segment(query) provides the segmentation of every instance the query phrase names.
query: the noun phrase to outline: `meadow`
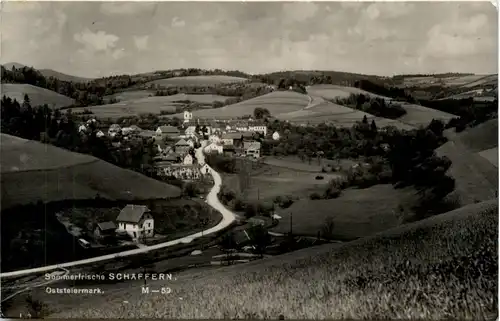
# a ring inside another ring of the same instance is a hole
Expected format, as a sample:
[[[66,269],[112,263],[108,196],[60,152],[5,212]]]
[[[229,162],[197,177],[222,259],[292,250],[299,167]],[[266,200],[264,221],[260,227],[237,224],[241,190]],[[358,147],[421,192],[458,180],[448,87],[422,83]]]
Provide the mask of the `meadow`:
[[[387,123],[393,123],[391,125],[402,128],[406,126],[398,124],[398,122],[413,127],[426,126],[434,119],[439,119],[446,122],[457,116],[433,109],[413,104],[401,103],[401,107],[406,110],[406,114],[396,120],[384,120],[383,118],[375,119],[377,123],[381,122],[383,127]],[[341,99],[349,97],[352,94],[362,94],[370,97],[383,99],[387,101],[394,101],[394,99],[387,97],[371,93],[357,88],[332,85],[317,85],[309,87],[308,92],[312,95],[317,95],[329,100]],[[314,109],[310,111],[314,112]]]
[[[23,205],[40,201],[47,202],[65,200],[93,199],[98,193],[102,198],[124,200],[166,198],[178,197],[181,193],[179,188],[152,179],[133,171],[123,169],[93,157],[68,151],[55,147],[32,141],[22,141],[2,133],[0,149],[2,155],[1,159],[2,209],[18,205]]]
[[[39,106],[47,104],[49,108],[58,108],[70,106],[74,104],[74,99],[65,96],[50,90],[43,88],[34,86],[27,84],[1,84],[1,94],[16,100],[21,104],[24,100],[24,95],[27,94],[30,100],[31,106]]]
[[[209,86],[225,84],[239,83],[249,81],[249,80],[245,78],[228,76],[222,75],[209,75],[205,76],[192,76],[176,77],[164,79],[161,79],[149,82],[145,85],[157,85],[166,87],[185,86]]]
[[[493,320],[497,315],[498,254],[497,249],[498,208],[497,199],[462,208],[418,222],[394,228],[369,237],[342,244],[328,244],[246,264],[244,269],[240,266],[198,272],[194,271],[176,274],[177,280],[168,285],[172,288],[172,295],[145,296],[140,294],[140,286],[108,292],[103,296],[86,298],[77,308],[54,304],[52,317],[63,318],[176,318],[277,319],[281,314],[286,319],[458,319]]]
[[[240,117],[253,114],[255,108],[267,108],[272,115],[276,115],[296,111],[304,108],[308,106],[309,100],[308,96],[300,93],[289,91],[276,91],[261,96],[234,104],[215,109],[199,110],[193,111],[193,117],[208,118],[216,118],[220,119],[229,118]],[[180,114],[171,115],[171,117],[182,117],[181,113]]]
[[[336,240],[350,240],[368,236],[401,225],[404,219],[403,213],[399,213],[398,206],[402,204],[410,204],[416,200],[415,190],[411,188],[395,189],[389,184],[383,184],[364,189],[345,189],[338,198],[326,200],[316,200],[302,199],[296,202],[286,209],[278,210],[277,214],[282,217],[277,226],[272,229],[273,232],[286,233],[290,232],[290,222],[292,218],[292,230],[294,235],[315,236],[322,230],[327,219],[332,219],[334,223],[332,238]]]
[[[439,85],[447,87],[471,87],[479,85],[483,85],[489,83],[493,80],[496,81],[499,75],[465,75],[467,76],[444,77],[436,77],[432,76],[422,77],[405,77],[403,81],[403,86],[410,87],[416,86],[421,87],[427,87],[433,85]]]
[[[90,107],[74,108],[71,110],[74,112],[82,112],[85,110],[89,110],[99,118],[108,118],[115,119],[127,116],[136,116],[145,113],[159,114],[162,112],[166,112],[173,113],[179,108],[183,107],[186,104],[182,102],[187,100],[198,103],[202,105],[210,105],[216,101],[223,102],[230,97],[215,95],[178,94],[170,96],[155,96],[139,98],[132,98],[135,96],[139,97],[146,94],[143,92],[137,91],[126,94],[121,92],[125,100],[121,100],[117,103]],[[184,116],[179,113],[177,116],[181,118]],[[130,100],[126,99],[130,96]]]
[[[479,155],[487,160],[494,166],[497,168],[498,168],[498,158],[499,152],[498,147],[493,148],[489,149],[479,152]]]

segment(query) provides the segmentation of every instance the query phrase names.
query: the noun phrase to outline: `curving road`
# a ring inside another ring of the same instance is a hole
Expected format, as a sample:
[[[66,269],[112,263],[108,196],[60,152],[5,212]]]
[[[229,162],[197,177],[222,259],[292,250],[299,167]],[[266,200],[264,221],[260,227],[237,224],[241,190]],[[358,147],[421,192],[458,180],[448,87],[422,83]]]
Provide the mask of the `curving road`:
[[[235,221],[235,217],[234,213],[225,208],[220,202],[217,196],[220,190],[222,183],[221,176],[216,171],[209,167],[209,170],[214,180],[214,185],[207,197],[207,204],[222,214],[223,218],[217,225],[204,231],[173,240],[167,242],[132,250],[96,257],[70,262],[42,267],[23,270],[14,271],[0,274],[0,278],[22,276],[37,273],[47,272],[48,271],[93,263],[109,260],[121,257],[125,257],[148,252],[177,245],[183,243],[189,243],[195,239],[223,230]],[[199,164],[202,166],[205,164],[205,158],[201,148],[198,148],[195,154]]]

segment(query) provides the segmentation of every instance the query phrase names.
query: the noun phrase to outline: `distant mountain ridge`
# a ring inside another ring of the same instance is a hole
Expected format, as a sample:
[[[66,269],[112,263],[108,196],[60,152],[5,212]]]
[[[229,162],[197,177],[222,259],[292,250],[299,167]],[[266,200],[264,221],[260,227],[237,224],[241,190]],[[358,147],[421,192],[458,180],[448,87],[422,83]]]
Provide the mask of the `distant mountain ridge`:
[[[39,71],[45,78],[54,77],[62,81],[81,82],[87,82],[92,80],[92,78],[88,78],[71,75],[66,74],[50,69],[39,69],[35,67],[32,67]],[[11,70],[13,66],[17,69],[25,67],[30,67],[16,62],[10,62],[12,63],[7,63],[2,65],[8,70]]]

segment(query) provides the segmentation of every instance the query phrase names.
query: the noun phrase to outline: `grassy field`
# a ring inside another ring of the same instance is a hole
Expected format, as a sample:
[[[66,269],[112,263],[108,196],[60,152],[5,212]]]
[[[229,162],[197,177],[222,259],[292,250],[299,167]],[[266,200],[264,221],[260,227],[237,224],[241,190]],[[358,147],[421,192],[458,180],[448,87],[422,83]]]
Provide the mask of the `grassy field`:
[[[323,173],[307,171],[298,171],[294,169],[268,165],[264,164],[258,169],[250,173],[250,182],[248,187],[243,195],[245,200],[268,202],[272,201],[276,196],[290,196],[295,198],[308,197],[310,193],[324,190],[329,181],[334,178],[338,178],[340,174],[330,173]],[[223,174],[223,183],[234,191],[240,191],[239,174]],[[324,176],[324,180],[317,180],[314,178],[318,175]]]
[[[54,311],[62,311],[49,316],[61,318],[227,318],[277,319],[280,314],[287,319],[455,319],[493,320],[497,317],[498,257],[497,247],[498,209],[498,200],[476,204],[418,222],[383,232],[377,235],[338,245],[330,244],[306,249],[276,257],[252,262],[242,266],[227,267],[216,271],[187,272],[176,275],[178,280],[168,285],[172,288],[172,295],[145,296],[140,294],[140,288],[119,289],[101,296],[87,296],[78,307],[53,304]]]
[[[438,156],[446,156],[453,162],[447,173],[455,179],[455,190],[451,193],[450,197],[457,197],[461,204],[465,205],[474,203],[480,201],[484,201],[496,197],[498,190],[498,169],[492,163],[475,152],[472,152],[458,140],[452,140],[443,145],[436,150]]]
[[[397,120],[393,120],[375,116],[368,113],[329,102],[324,102],[310,108],[277,115],[277,118],[295,123],[304,123],[317,124],[319,123],[328,122],[338,127],[350,127],[360,121],[361,121],[365,115],[369,121],[374,120],[378,127],[393,126],[402,129],[413,130],[413,126],[401,122]]]
[[[104,96],[104,99],[107,100],[114,98],[120,101],[127,101],[145,98],[149,97],[154,96],[155,92],[151,90],[152,91],[146,90],[128,90],[130,91],[125,91],[113,94],[113,95]]]
[[[254,109],[258,107],[268,109],[272,115],[276,115],[296,111],[307,107],[309,100],[308,96],[300,93],[289,91],[277,91],[231,105],[225,106],[221,108],[193,111],[193,117],[208,118],[218,118],[220,119],[236,117],[241,117],[247,115],[253,115]],[[175,114],[176,117],[182,117],[182,114]]]
[[[415,201],[415,190],[410,188],[402,189],[394,189],[391,184],[377,185],[363,190],[351,189],[343,191],[339,198],[327,200],[313,200],[303,199],[296,202],[288,208],[277,212],[282,218],[279,223],[272,231],[282,233],[289,233],[291,214],[293,214],[292,225],[293,233],[297,235],[315,236],[322,229],[327,218],[332,218],[334,223],[333,234],[335,239],[348,240],[367,236],[401,225],[403,217],[398,213],[398,204],[408,204]]]
[[[498,119],[491,119],[475,127],[468,129],[462,133],[458,134],[455,140],[459,140],[469,151],[473,152],[477,152],[495,147],[498,147]]]
[[[491,83],[496,83],[498,75],[470,75],[466,76],[450,77],[443,78],[439,78],[431,76],[425,77],[410,77],[404,78],[403,86],[410,87],[416,86],[421,87],[427,87],[433,85],[439,85],[449,87],[472,87],[480,85],[485,85]]]
[[[28,94],[32,107],[39,106],[46,104],[51,108],[59,108],[69,106],[74,104],[74,100],[70,98],[53,91],[38,87],[26,84],[1,84],[1,94],[16,100],[21,104],[23,102],[25,94]]]
[[[147,85],[158,85],[167,87],[172,86],[207,86],[224,84],[239,83],[249,81],[245,78],[236,77],[221,75],[208,75],[206,76],[191,76],[177,77],[157,80],[147,83]]]
[[[181,107],[185,104],[177,102],[188,100],[193,102],[197,102],[203,105],[209,105],[216,101],[223,102],[230,97],[215,95],[210,95],[180,94],[169,96],[156,96],[133,99],[134,94],[138,96],[145,94],[138,92],[134,92],[126,97],[132,97],[131,100],[120,100],[118,103],[98,106],[72,109],[75,112],[82,112],[85,110],[90,110],[98,117],[115,119],[120,117],[138,115],[144,113],[148,113],[159,114],[163,111],[172,112],[176,112],[176,107]],[[184,117],[180,114],[176,115],[181,118]]]
[[[454,115],[418,105],[404,103],[401,107],[405,109],[407,113],[395,121],[393,120],[384,120],[382,117],[375,120],[383,126],[387,123],[399,127],[404,127],[404,125],[398,125],[398,122],[406,125],[415,127],[428,125],[433,119],[439,119],[445,122],[452,118],[457,117]],[[376,98],[381,98],[391,102],[394,99],[387,97],[378,95],[357,88],[332,85],[316,85],[310,87],[308,90],[308,94],[320,96],[326,99],[348,98],[350,94],[361,94]],[[325,105],[322,109],[331,108],[331,106]],[[351,116],[359,116],[354,114]],[[358,113],[362,113],[359,110]],[[346,114],[347,117],[350,114]],[[369,115],[373,118],[374,116]],[[331,116],[336,118],[336,116]]]
[[[40,200],[45,202],[69,199],[93,199],[98,192],[102,198],[127,200],[138,199],[147,199],[177,197],[181,194],[179,188],[154,180],[135,172],[123,169],[93,157],[71,152],[51,146],[32,141],[21,141],[8,135],[1,134],[1,141],[0,150],[2,155],[1,159],[2,209],[18,205],[26,204]]]
[[[493,163],[491,164],[497,168],[498,168],[498,156],[499,152],[498,147],[493,148],[489,149],[479,152],[479,154],[480,156],[486,159],[490,162]]]

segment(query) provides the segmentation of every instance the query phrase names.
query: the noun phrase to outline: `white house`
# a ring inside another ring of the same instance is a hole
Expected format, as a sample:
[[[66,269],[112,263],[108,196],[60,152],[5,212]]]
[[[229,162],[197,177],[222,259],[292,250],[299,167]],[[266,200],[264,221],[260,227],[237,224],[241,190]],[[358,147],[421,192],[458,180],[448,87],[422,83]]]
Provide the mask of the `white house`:
[[[100,130],[96,133],[96,137],[100,138],[106,135]]]
[[[81,124],[80,126],[79,124],[78,131],[79,133],[83,133],[87,131],[87,127],[86,124]]]
[[[185,131],[185,135],[187,138],[194,137],[195,135],[196,126],[188,126]]]
[[[121,133],[121,127],[117,124],[113,124],[109,127],[108,131],[108,135],[112,137],[114,137],[117,133]]]
[[[209,165],[205,163],[200,169],[201,174],[204,175],[209,175],[210,173],[210,167]]]
[[[241,124],[236,124],[235,126],[235,130],[241,132],[245,132],[249,130],[249,128],[247,124],[239,123]]]
[[[248,129],[248,131],[257,132],[262,133],[265,137],[267,134],[267,126],[263,124],[257,123],[253,123],[255,124],[249,124]]]
[[[183,165],[192,165],[193,163],[193,157],[189,154],[188,154],[184,157],[183,161]]]
[[[220,137],[217,135],[213,134],[209,136],[209,141],[212,143],[219,143],[220,141]]]
[[[189,146],[192,148],[194,148],[195,143],[194,143],[193,139],[189,139],[185,141],[189,144]]]
[[[131,205],[129,204],[122,209],[116,220],[118,224],[117,233],[123,232],[131,236],[135,241],[139,241],[141,239],[145,237],[150,237],[154,236],[154,220],[149,210],[146,206],[142,205]]]
[[[191,121],[193,116],[192,113],[192,112],[186,110],[185,112],[184,110],[184,123],[187,123]]]
[[[279,140],[280,138],[280,136],[278,132],[277,131],[272,134],[272,139],[275,140]]]
[[[224,153],[223,152],[223,146],[215,143],[211,143],[202,150],[207,153],[212,153],[216,152],[220,154]]]

